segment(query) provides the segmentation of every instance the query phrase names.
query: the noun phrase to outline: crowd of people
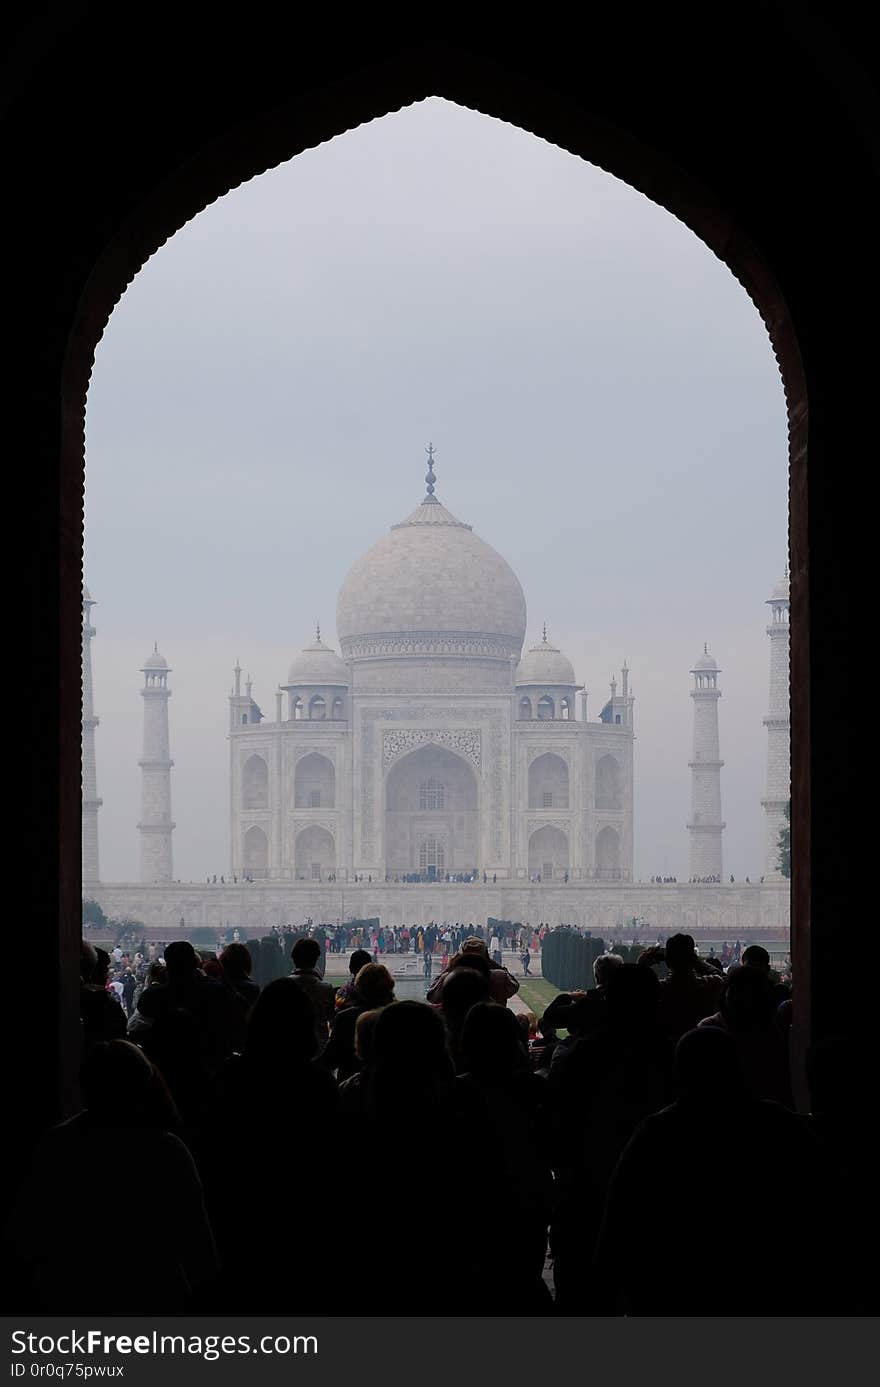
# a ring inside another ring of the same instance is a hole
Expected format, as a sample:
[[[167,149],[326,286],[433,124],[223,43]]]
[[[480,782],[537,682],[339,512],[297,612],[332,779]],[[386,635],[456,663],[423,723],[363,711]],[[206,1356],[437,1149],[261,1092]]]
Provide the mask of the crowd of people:
[[[456,922],[452,925],[433,923],[423,925],[384,926],[380,924],[326,925],[322,927],[328,953],[341,954],[351,949],[364,949],[376,956],[399,954],[423,955],[427,952],[434,955],[453,954],[467,937],[478,937],[488,944],[491,936],[487,927]],[[522,954],[527,948],[532,954],[539,952],[549,927],[543,923],[537,926],[497,922],[494,929],[502,949]]]
[[[540,1016],[508,1007],[520,984],[492,953],[493,937],[461,936],[423,1002],[395,999],[395,979],[370,949],[354,950],[347,984],[337,990],[321,975],[318,940],[303,936],[292,944],[291,973],[260,988],[252,980],[249,950],[239,941],[204,961],[187,941],[168,944],[161,960],[138,951],[134,989],[108,989],[114,959],[84,941],[81,954],[82,1110],[46,1135],[12,1213],[13,1242],[36,1309],[74,1313],[100,1305],[105,1313],[230,1312],[500,1314],[859,1314],[874,1308],[872,1283],[860,1275],[858,1254],[872,1163],[862,1055],[841,1039],[810,1054],[811,1116],[795,1114],[787,1060],[793,998],[759,945],[743,949],[738,963],[703,960],[687,934],[646,949],[635,964],[607,952],[595,960],[593,990],[557,995]],[[116,1206],[141,1209],[124,1254],[107,1238],[108,1189]]]

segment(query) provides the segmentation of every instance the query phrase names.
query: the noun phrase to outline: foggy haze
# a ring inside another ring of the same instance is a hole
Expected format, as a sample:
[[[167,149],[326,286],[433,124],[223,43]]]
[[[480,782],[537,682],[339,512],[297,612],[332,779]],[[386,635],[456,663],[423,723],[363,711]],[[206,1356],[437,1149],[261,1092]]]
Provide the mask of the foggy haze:
[[[690,669],[706,641],[719,664],[725,874],[761,876],[769,655],[765,600],[782,573],[786,555],[787,431],[781,380],[759,314],[728,270],[685,226],[622,182],[520,130],[435,99],[363,126],[237,189],[204,211],[148,262],[117,307],[98,350],[87,408],[85,579],[97,604],[92,613],[101,868],[104,881],[137,881],[142,663],[156,642],[170,663],[174,877],[194,881],[229,871],[227,700],[237,656],[267,719],[275,717],[274,690],[318,623],[335,650],[335,596],[351,563],[423,498],[426,443],[435,443],[438,499],[506,558],[523,584],[530,615],[526,649],[547,629],[589,691],[589,716],[596,719],[625,658],[635,696],[635,878],[688,873],[691,726]]]

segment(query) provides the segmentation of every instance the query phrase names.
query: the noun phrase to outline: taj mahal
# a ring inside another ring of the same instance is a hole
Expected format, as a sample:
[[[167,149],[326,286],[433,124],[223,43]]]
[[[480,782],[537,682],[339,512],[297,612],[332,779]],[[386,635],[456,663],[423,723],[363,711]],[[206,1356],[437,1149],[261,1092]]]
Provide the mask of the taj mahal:
[[[543,630],[528,647],[526,598],[512,566],[437,499],[433,448],[429,445],[425,498],[352,564],[339,589],[336,616],[339,653],[316,631],[274,691],[274,719],[266,716],[237,663],[229,696],[229,871],[222,884],[173,881],[169,705],[171,668],[156,647],[144,662],[140,883],[103,883],[99,873],[95,729],[91,667],[92,597],[83,592],[83,895],[99,901],[108,914],[140,919],[146,926],[244,927],[379,917],[385,924],[501,920],[573,924],[613,933],[635,918],[665,928],[786,931],[790,892],[778,869],[778,838],[788,797],[788,586],[783,580],[769,598],[771,655],[767,793],[761,807],[766,819],[766,870],[760,883],[724,884],[718,664],[705,648],[691,669],[694,737],[691,755],[690,882],[662,885],[633,881],[633,756],[635,700],[626,664],[596,715],[570,661]]]

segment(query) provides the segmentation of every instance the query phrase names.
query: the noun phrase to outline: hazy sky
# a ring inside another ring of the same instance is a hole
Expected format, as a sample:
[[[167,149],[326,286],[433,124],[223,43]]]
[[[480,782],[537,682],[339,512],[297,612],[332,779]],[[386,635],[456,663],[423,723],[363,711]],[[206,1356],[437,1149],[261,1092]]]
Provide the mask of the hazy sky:
[[[609,175],[513,127],[434,99],[361,127],[237,189],[208,208],[153,257],[120,301],[98,350],[87,409],[86,580],[98,605],[93,610],[101,871],[104,881],[137,879],[142,662],[156,641],[170,663],[175,877],[196,880],[228,870],[228,691],[238,655],[266,716],[274,719],[274,690],[317,622],[335,646],[335,596],[350,563],[422,499],[426,442],[435,442],[438,498],[506,557],[524,585],[532,645],[544,620],[590,692],[590,716],[598,716],[612,675],[626,658],[636,699],[636,876],[687,874],[692,665],[705,640],[720,663],[725,872],[761,875],[769,654],[764,601],[782,572],[786,553],[787,441],[782,386],[763,323],[727,267],[672,216]]]

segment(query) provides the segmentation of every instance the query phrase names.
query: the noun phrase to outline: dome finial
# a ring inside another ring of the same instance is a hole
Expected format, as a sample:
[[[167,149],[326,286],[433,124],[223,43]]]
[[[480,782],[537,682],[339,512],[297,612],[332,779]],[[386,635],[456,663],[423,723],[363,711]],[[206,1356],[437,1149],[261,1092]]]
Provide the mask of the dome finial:
[[[433,468],[434,452],[433,445],[430,441],[425,451],[428,458],[428,471],[425,478],[427,487],[427,497],[433,499],[435,487],[436,479]]]
[[[321,642],[321,637],[320,624],[316,622],[316,642],[319,643]]]
[[[546,644],[548,639],[547,632],[547,625],[546,620],[543,625],[542,643]]]
[[[707,642],[704,642],[704,654],[708,654]]]

